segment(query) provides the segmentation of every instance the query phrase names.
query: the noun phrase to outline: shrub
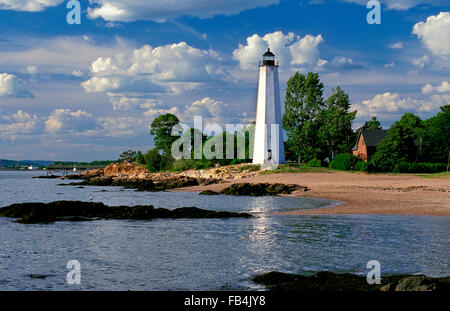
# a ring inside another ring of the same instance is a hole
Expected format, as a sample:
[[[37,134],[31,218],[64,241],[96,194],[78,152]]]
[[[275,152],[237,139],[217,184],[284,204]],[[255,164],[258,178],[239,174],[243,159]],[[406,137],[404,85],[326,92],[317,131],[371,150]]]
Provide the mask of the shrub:
[[[400,173],[437,173],[441,172],[446,171],[447,167],[447,165],[442,163],[424,163],[406,162],[402,162],[397,164],[396,164],[394,169],[393,172]]]
[[[202,159],[197,161],[196,160],[194,168],[197,170],[202,169],[206,169],[210,168],[214,166],[214,163],[211,161],[204,159]]]
[[[369,164],[368,162],[360,161],[359,161],[355,164],[354,169],[355,171],[359,171],[366,172],[369,170]]]
[[[331,169],[346,170],[351,170],[355,165],[358,161],[358,158],[356,157],[352,154],[339,154],[331,161],[329,165]]]
[[[195,166],[195,160],[189,159],[179,159],[174,162],[172,166],[172,170],[182,172],[180,171],[185,171],[191,169],[193,169]]]
[[[241,167],[242,172],[243,171],[248,170],[251,172],[257,171],[260,170],[260,165],[245,165]]]
[[[321,160],[317,159],[313,159],[309,161],[308,161],[306,165],[308,167],[321,167]]]
[[[156,172],[161,170],[162,164],[162,157],[157,148],[149,150],[144,156],[147,169],[151,172]]]
[[[136,162],[140,164],[144,164],[144,165],[146,164],[144,155],[143,155],[141,151],[138,151],[136,159]]]

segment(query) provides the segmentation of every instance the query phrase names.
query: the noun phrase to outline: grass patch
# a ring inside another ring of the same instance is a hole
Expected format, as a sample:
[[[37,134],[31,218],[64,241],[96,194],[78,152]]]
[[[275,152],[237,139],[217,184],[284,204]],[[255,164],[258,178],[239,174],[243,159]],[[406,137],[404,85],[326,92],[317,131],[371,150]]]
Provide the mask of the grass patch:
[[[241,167],[241,171],[249,170],[251,172],[257,171],[261,169],[260,165],[245,165]]]
[[[277,167],[279,168],[272,170],[265,170],[260,172],[259,174],[262,175],[267,175],[283,173],[320,173],[329,172],[329,170],[325,168],[311,167],[310,167],[288,164],[284,165],[281,165]]]
[[[417,175],[424,178],[450,178],[450,172],[440,172],[442,173],[437,173],[422,175]]]

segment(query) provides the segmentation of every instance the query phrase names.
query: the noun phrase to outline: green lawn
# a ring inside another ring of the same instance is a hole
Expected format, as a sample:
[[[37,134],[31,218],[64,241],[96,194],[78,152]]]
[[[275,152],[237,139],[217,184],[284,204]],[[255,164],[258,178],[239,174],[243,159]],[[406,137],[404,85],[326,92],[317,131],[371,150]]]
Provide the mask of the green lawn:
[[[266,175],[282,173],[316,173],[321,172],[321,173],[330,171],[329,169],[320,167],[309,167],[290,164],[286,164],[284,165],[279,165],[277,169],[271,170],[265,170],[260,172],[260,175]]]
[[[442,173],[437,173],[422,175],[424,174],[420,175],[418,175],[424,178],[450,178],[450,172],[440,172]]]

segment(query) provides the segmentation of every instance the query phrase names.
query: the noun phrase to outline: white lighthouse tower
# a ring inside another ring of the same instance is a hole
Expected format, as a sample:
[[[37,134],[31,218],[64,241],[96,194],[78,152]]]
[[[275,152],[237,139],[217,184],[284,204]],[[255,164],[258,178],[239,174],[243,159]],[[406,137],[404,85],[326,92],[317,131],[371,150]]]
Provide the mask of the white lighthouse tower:
[[[280,102],[280,96],[278,72],[278,63],[275,62],[275,56],[269,49],[263,55],[263,61],[260,65],[257,106],[256,119],[255,136],[253,150],[253,164],[270,165],[285,164],[284,144],[282,132],[281,107]]]

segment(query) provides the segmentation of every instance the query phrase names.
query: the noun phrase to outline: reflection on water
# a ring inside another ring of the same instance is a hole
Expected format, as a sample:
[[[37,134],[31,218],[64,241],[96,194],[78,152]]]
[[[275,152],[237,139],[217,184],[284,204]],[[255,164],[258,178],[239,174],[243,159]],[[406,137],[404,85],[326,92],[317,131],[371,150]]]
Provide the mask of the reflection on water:
[[[130,221],[107,220],[84,223],[61,222],[49,225],[23,225],[15,223],[10,219],[0,218],[0,289],[12,290],[53,289],[66,290],[75,289],[92,290],[191,290],[258,289],[250,280],[253,275],[274,270],[294,273],[326,270],[344,272],[361,273],[370,259],[381,261],[382,273],[411,273],[435,276],[449,275],[449,239],[450,219],[445,217],[383,216],[358,215],[352,216],[272,216],[269,211],[324,207],[330,201],[285,197],[259,197],[199,196],[194,193],[148,193],[104,187],[78,189],[74,187],[56,187],[56,180],[32,180],[29,173],[0,173],[0,206],[27,201],[52,201],[56,199],[87,200],[93,192],[95,200],[110,204],[152,204],[165,207],[195,206],[217,210],[250,211],[257,216],[250,219],[217,219]],[[79,260],[82,266],[82,284],[74,287],[66,284],[66,263],[72,259]],[[29,274],[47,275],[46,279],[30,279]]]

